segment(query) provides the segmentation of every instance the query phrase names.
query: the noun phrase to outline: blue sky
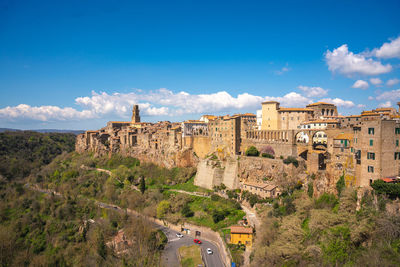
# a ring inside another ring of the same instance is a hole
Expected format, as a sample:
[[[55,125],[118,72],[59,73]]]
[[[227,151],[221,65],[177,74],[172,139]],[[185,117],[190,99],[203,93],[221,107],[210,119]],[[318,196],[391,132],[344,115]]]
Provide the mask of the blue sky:
[[[261,107],[260,102],[267,99],[279,100],[283,106],[303,106],[310,102],[322,100],[337,104],[340,114],[354,114],[380,106],[394,106],[400,99],[400,1],[285,1],[47,1],[0,1],[0,126],[24,129],[52,128],[67,129],[98,129],[109,120],[126,120],[130,118],[131,104],[139,103],[144,121],[166,120],[175,121],[198,117],[202,114],[231,114],[239,112],[254,112]]]

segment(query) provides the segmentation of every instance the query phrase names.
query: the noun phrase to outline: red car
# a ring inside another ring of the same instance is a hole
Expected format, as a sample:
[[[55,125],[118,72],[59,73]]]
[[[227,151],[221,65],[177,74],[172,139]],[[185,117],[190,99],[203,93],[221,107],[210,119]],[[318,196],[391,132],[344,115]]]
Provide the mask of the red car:
[[[194,243],[201,244],[202,242],[198,239],[194,239],[194,241],[193,239]]]

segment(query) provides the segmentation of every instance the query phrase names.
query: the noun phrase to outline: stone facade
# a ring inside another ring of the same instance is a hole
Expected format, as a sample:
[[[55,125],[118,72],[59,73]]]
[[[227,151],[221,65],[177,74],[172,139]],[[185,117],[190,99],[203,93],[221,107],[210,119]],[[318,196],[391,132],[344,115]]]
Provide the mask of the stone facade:
[[[224,183],[229,189],[240,188],[242,183],[264,183],[264,178],[270,181],[282,179],[284,173],[288,178],[301,179],[314,173],[322,179],[314,183],[316,187],[322,190],[334,190],[336,181],[341,175],[345,175],[346,183],[355,186],[368,187],[373,180],[400,175],[400,114],[393,108],[382,108],[364,112],[360,115],[346,116],[338,116],[336,106],[326,103],[313,103],[304,108],[280,108],[278,102],[262,102],[262,113],[261,131],[254,114],[241,114],[222,116],[205,115],[198,121],[193,120],[180,123],[163,122],[153,123],[140,122],[139,107],[134,105],[131,122],[110,121],[105,128],[94,131],[88,131],[77,136],[76,152],[90,151],[99,156],[115,153],[136,157],[142,161],[151,162],[167,167],[184,166],[197,166],[198,171],[195,180],[195,184],[209,188]],[[267,147],[274,150],[275,159],[244,157],[245,151],[251,146],[255,146],[260,152]],[[296,168],[282,163],[282,158],[295,157],[300,161],[300,166]]]

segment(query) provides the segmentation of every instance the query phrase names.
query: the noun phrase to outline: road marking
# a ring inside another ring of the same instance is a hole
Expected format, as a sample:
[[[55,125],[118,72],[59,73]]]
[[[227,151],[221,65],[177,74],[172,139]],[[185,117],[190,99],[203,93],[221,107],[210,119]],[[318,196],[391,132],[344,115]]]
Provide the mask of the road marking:
[[[169,240],[169,242],[171,242],[175,241],[180,240],[180,238],[177,238]]]

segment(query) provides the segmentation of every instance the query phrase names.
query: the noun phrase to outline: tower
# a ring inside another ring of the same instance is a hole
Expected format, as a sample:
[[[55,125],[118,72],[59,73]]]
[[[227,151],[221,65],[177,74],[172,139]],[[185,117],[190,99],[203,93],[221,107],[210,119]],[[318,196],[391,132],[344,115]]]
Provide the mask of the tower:
[[[138,105],[134,105],[132,111],[132,117],[131,122],[134,123],[138,123],[140,122],[139,107]]]

